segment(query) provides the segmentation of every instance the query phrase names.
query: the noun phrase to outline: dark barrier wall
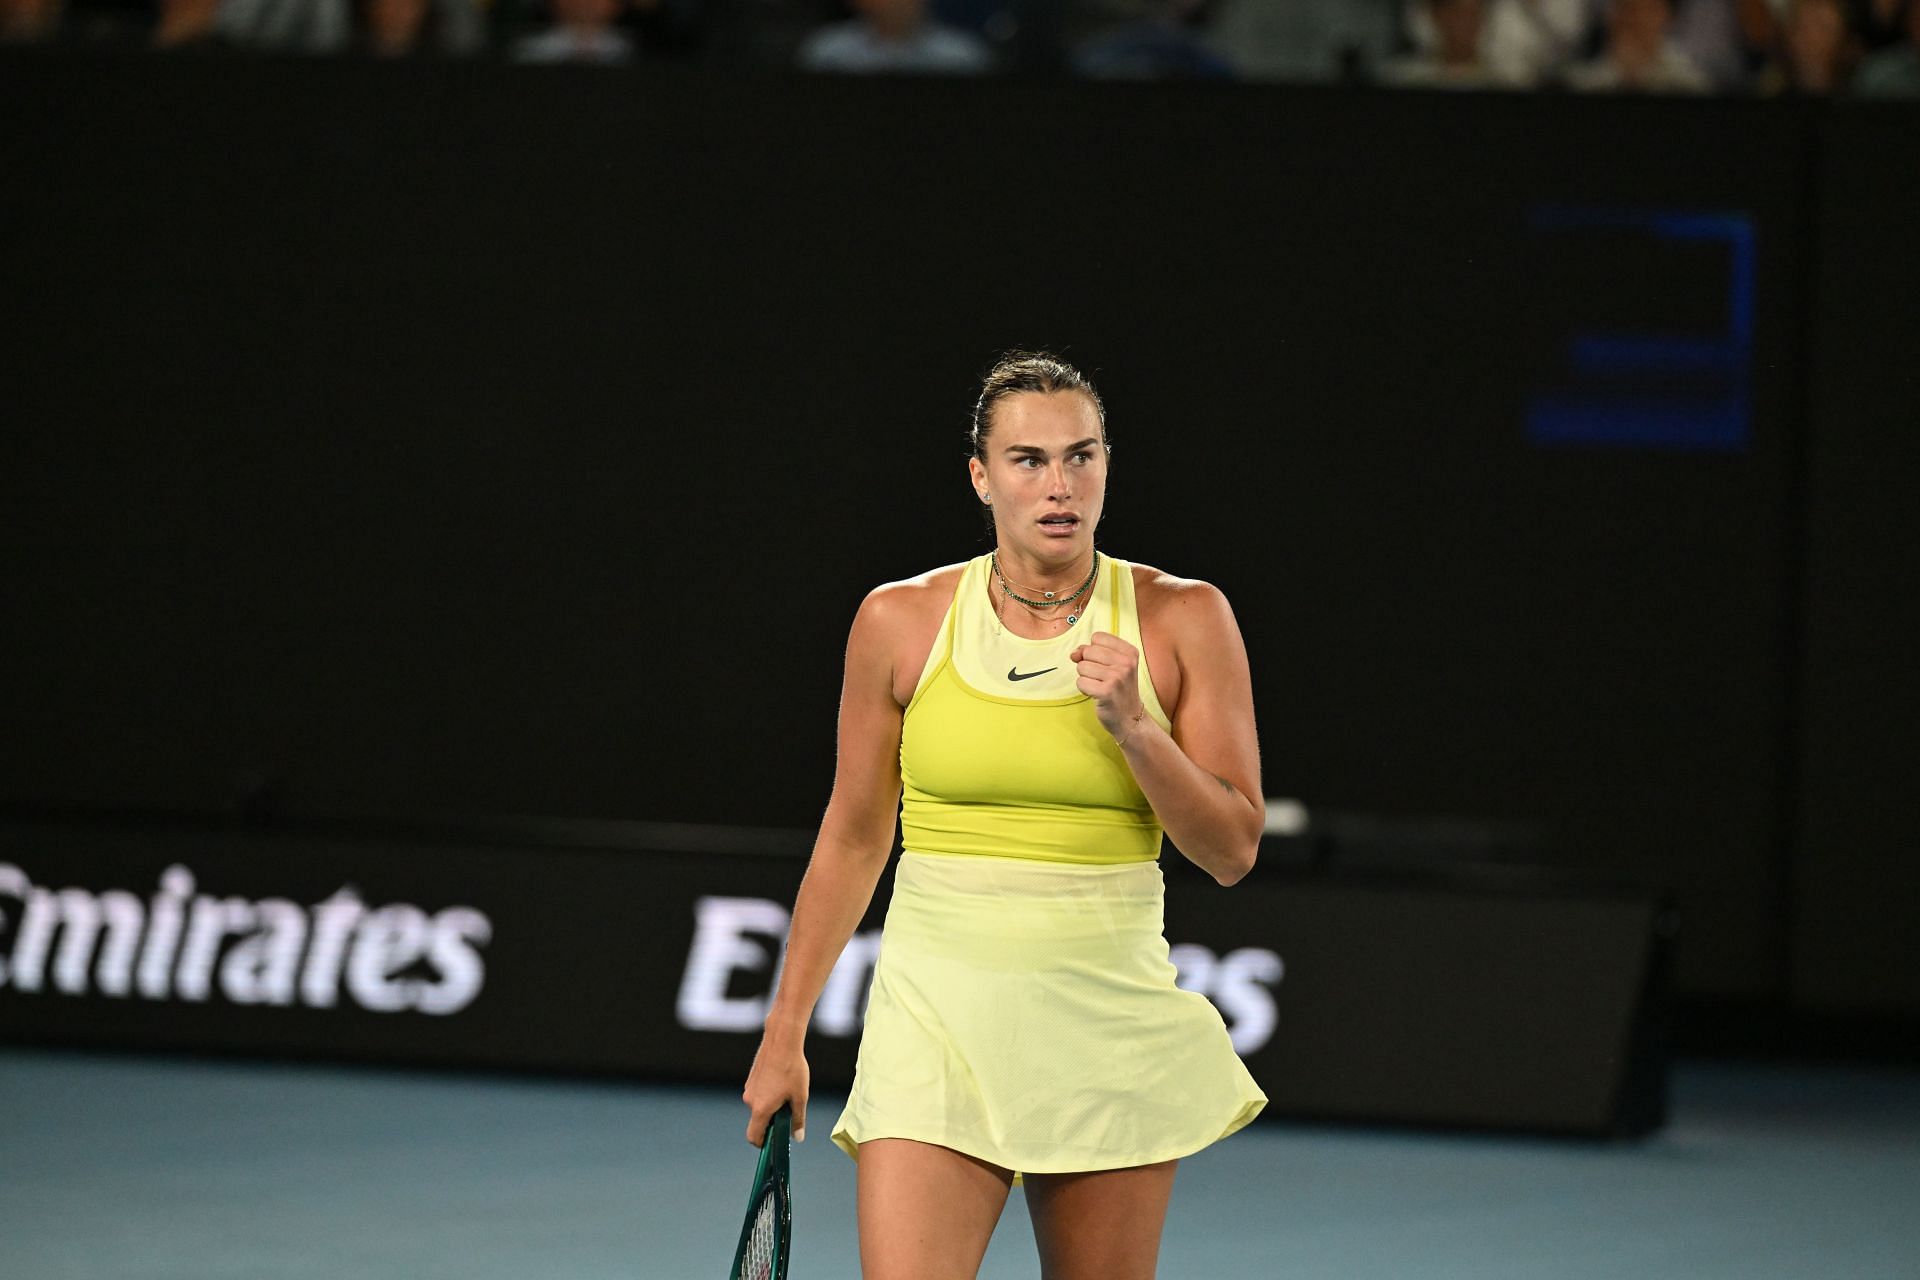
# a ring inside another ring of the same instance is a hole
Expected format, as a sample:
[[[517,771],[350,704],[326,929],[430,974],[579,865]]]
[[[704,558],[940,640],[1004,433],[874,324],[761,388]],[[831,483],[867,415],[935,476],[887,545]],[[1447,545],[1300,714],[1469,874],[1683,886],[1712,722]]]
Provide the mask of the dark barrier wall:
[[[1804,788],[1794,953],[1795,1001],[1806,1008],[1850,1013],[1920,1011],[1920,861],[1914,835],[1920,831],[1920,666],[1915,659],[1920,623],[1920,538],[1920,279],[1920,111],[1861,107],[1846,113],[1826,152],[1818,250],[1820,266],[1808,533]]]
[[[10,427],[1,482],[8,507],[4,801],[264,812],[457,811],[808,824],[825,801],[841,640],[865,588],[983,548],[959,460],[971,382],[995,347],[1057,343],[1096,372],[1108,397],[1116,452],[1105,546],[1222,585],[1237,606],[1253,657],[1268,790],[1339,810],[1516,822],[1540,831],[1537,858],[1674,887],[1687,920],[1679,976],[1688,992],[1766,998],[1785,989],[1794,754],[1798,507],[1813,164],[1828,117],[1788,104],[1610,102],[585,75],[491,68],[13,60],[1,80]]]
[[[359,833],[0,822],[0,1039],[579,1071],[743,1083],[785,946],[799,858],[641,846],[614,851]],[[1271,1098],[1270,1115],[1408,1122],[1600,1135],[1647,1132],[1665,1119],[1665,1055],[1659,1034],[1665,955],[1658,904],[1643,897],[1538,882],[1329,878],[1280,872],[1261,886],[1227,892],[1198,874],[1170,876],[1166,931],[1181,986],[1216,1003],[1234,1046]],[[818,1085],[842,1089],[850,1082],[891,874],[815,1006],[808,1059]]]

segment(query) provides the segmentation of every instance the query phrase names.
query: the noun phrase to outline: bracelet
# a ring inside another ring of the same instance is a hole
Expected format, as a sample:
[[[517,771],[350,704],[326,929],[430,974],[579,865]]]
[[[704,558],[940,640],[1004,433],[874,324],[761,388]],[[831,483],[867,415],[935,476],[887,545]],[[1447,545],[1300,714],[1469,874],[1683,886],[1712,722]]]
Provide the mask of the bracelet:
[[[1130,739],[1138,733],[1140,724],[1146,718],[1144,711],[1130,718],[1129,722],[1131,726],[1125,737],[1116,739],[1116,746],[1123,748]]]

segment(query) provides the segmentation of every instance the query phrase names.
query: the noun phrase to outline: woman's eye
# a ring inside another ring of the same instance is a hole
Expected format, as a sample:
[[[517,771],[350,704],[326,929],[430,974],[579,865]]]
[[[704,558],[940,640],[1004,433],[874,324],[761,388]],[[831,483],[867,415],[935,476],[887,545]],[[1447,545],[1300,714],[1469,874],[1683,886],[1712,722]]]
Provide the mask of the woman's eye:
[[[1073,460],[1082,464],[1089,462],[1091,458],[1091,454],[1084,451],[1073,454]]]

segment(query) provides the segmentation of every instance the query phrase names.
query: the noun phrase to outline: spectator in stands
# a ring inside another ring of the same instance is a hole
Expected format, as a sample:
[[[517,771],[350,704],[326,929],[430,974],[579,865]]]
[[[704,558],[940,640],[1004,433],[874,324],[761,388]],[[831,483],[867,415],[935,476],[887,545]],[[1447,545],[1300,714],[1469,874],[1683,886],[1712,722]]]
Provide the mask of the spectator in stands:
[[[1791,0],[1782,28],[1778,54],[1761,77],[1761,89],[1767,93],[1825,96],[1844,88],[1858,57],[1858,47],[1841,0]]]
[[[1208,40],[1243,78],[1300,82],[1329,81],[1338,78],[1356,79],[1395,50],[1399,36],[1399,0],[1216,0],[1216,11],[1209,18]]]
[[[328,54],[347,50],[353,36],[349,0],[218,0],[218,34],[237,47],[289,53]]]
[[[1906,17],[1911,7],[1911,0],[1847,0],[1849,25],[1858,38],[1864,53],[1870,55],[1883,49],[1899,47],[1905,40]]]
[[[50,36],[58,25],[61,11],[61,0],[0,0],[0,43],[26,43],[41,40]]]
[[[1150,0],[1130,14],[1117,15],[1121,21],[1078,43],[1068,59],[1073,73],[1084,78],[1151,81],[1164,80],[1228,80],[1236,77],[1232,64],[1205,43],[1201,30],[1211,15],[1212,0]]]
[[[1494,89],[1523,87],[1525,83],[1487,61],[1483,54],[1485,27],[1485,0],[1422,0],[1434,42],[1429,49],[1384,62],[1378,72],[1379,83],[1400,87]]]
[[[1673,45],[1689,58],[1718,90],[1746,88],[1753,74],[1765,63],[1767,50],[1772,47],[1776,16],[1773,0],[1686,0],[1676,11],[1669,34]]]
[[[1855,91],[1866,96],[1920,96],[1920,0],[1908,0],[1905,15],[1905,43],[1879,52],[1868,58],[1860,67],[1854,83]]]
[[[1673,42],[1669,34],[1673,13],[1669,0],[1609,0],[1606,22],[1606,44],[1599,57],[1568,69],[1564,77],[1567,87],[1580,91],[1665,93],[1670,94],[1705,93],[1711,88],[1706,76]]]
[[[482,48],[486,39],[484,17],[476,0],[366,0],[364,11],[366,50],[377,57],[401,57],[425,50],[454,56],[473,54]]]
[[[808,36],[798,51],[798,65],[809,71],[852,73],[981,74],[991,69],[991,53],[981,37],[935,22],[927,12],[926,0],[851,0],[857,17],[818,29]]]
[[[1592,32],[1598,17],[1597,0],[1484,0],[1476,60],[1490,79],[1510,86],[1533,86],[1550,82],[1570,61]],[[1439,15],[1427,0],[1410,0],[1405,12],[1406,32],[1415,59],[1441,59]],[[1461,23],[1460,15],[1449,14],[1449,22]]]
[[[172,50],[202,46],[215,40],[219,37],[220,0],[159,0],[157,21],[152,33],[152,42],[155,48]]]
[[[624,8],[623,0],[550,0],[552,23],[546,30],[520,39],[513,46],[511,55],[514,62],[537,64],[568,63],[605,66],[625,65],[634,57],[634,42],[617,25]]]

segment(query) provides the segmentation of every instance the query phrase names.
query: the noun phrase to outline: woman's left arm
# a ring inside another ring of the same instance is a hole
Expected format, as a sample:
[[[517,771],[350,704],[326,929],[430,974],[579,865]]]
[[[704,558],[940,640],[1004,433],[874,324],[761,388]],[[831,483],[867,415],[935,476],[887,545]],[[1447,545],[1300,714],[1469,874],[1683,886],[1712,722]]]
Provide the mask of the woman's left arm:
[[[1171,587],[1153,618],[1180,668],[1181,684],[1171,735],[1147,714],[1138,691],[1139,651],[1115,635],[1099,632],[1070,656],[1079,669],[1079,688],[1094,699],[1098,718],[1119,743],[1136,780],[1177,849],[1224,885],[1234,884],[1253,868],[1264,821],[1250,672],[1244,642],[1225,595],[1208,583],[1186,582]]]

